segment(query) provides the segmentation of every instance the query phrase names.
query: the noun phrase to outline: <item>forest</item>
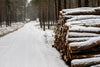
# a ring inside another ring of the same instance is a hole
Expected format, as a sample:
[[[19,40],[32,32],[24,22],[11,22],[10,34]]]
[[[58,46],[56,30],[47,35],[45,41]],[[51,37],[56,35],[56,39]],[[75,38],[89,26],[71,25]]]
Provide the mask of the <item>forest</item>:
[[[4,21],[5,23],[6,21],[5,25],[6,23],[6,26],[10,26],[12,22],[23,21],[25,20],[25,11],[26,7],[25,9],[26,1],[24,0],[18,0],[20,1],[16,0],[0,0],[0,25],[2,25]]]
[[[0,67],[100,67],[100,0],[0,0]]]
[[[55,25],[56,21],[57,22],[58,19],[59,21],[59,11],[61,11],[63,9],[77,8],[80,7],[96,7],[100,6],[100,0],[37,0],[39,1],[35,0],[37,1],[33,0],[32,1],[33,6],[32,7],[34,6],[34,2],[36,6],[37,4],[37,11],[39,11],[37,15],[40,19],[40,23],[41,29],[42,27],[45,31],[45,24],[49,25],[48,26],[49,29],[50,27],[50,26]]]

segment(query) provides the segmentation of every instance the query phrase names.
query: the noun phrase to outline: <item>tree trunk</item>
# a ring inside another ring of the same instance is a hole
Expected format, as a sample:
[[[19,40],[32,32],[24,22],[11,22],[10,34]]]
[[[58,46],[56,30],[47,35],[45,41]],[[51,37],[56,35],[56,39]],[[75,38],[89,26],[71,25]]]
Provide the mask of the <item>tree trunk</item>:
[[[89,6],[89,0],[85,0],[84,6],[87,7]]]
[[[61,0],[58,0],[58,20],[59,18],[59,11],[61,11]]]
[[[64,9],[66,9],[66,0],[64,0]]]
[[[42,7],[42,11],[43,23],[43,29],[45,32],[45,15],[44,17],[45,13],[44,15],[45,8],[45,4],[43,0],[42,4],[43,6]]]
[[[55,12],[56,22],[57,24],[58,16],[57,5],[57,0],[55,0]]]
[[[81,0],[78,0],[78,7],[81,7]]]
[[[98,0],[98,6],[100,6],[100,0]]]

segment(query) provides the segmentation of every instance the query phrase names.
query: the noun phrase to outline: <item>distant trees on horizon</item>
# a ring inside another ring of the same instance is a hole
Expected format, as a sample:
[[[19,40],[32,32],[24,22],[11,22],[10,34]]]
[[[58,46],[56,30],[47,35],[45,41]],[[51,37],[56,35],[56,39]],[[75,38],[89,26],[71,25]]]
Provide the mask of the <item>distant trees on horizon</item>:
[[[10,26],[12,22],[22,21],[25,20],[25,8],[27,0],[0,0],[0,24],[2,27],[2,24],[6,24],[6,26]]]
[[[49,26],[48,27],[49,30],[50,26],[54,25],[57,21],[59,18],[59,11],[61,11],[63,9],[75,8],[80,7],[95,7],[100,6],[100,0],[32,0],[31,3],[37,5],[38,7],[37,11],[38,9],[38,16],[40,20],[40,23],[41,29],[42,27],[45,31],[45,25]]]

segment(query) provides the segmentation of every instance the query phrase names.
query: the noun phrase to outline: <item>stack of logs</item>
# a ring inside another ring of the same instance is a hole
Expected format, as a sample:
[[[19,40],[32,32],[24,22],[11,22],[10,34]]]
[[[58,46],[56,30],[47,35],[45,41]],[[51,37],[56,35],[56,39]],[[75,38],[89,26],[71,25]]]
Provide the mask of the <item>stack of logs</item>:
[[[78,23],[74,23],[76,22],[79,20],[75,20],[75,22],[73,20],[73,24],[72,22],[67,22],[67,20],[79,15],[86,15],[95,14],[95,15],[99,14],[98,17],[100,14],[100,9],[95,9],[95,11],[91,12],[93,11],[89,12],[81,12],[83,11],[79,12],[80,11],[76,12],[72,12],[67,14],[67,12],[66,14],[67,10],[64,10],[60,11],[60,14],[56,30],[55,35],[55,39],[53,47],[55,47],[60,53],[65,62],[71,66],[72,67],[88,67],[93,65],[100,64],[100,56],[96,57],[94,57],[94,55],[99,54],[100,54],[100,21],[97,22],[99,23],[94,23],[96,22],[92,23],[90,22],[91,23],[87,24],[88,22],[86,22],[86,24],[83,19],[83,21],[84,23],[78,22]],[[79,62],[80,60],[87,59],[85,60],[90,59],[97,58],[99,57],[98,61],[95,60],[95,61],[88,62],[85,64],[86,63],[81,63],[81,61],[78,65],[78,63],[72,63],[76,61],[74,60],[77,59],[79,60],[75,62]],[[94,16],[93,19],[92,18],[90,19],[89,20],[94,19],[95,21]],[[68,16],[69,14],[70,16],[70,17]],[[76,16],[73,16],[74,15]]]

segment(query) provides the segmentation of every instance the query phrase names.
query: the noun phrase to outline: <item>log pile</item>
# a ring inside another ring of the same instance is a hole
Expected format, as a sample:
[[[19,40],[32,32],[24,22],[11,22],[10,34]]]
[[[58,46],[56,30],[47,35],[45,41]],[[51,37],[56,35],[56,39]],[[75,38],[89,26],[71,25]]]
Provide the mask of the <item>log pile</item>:
[[[100,64],[100,56],[94,57],[94,55],[99,54],[100,54],[100,16],[92,15],[93,16],[92,18],[90,14],[94,14],[94,11],[96,15],[97,11],[96,13],[97,10],[99,15],[100,15],[99,11],[100,9],[94,8],[92,9],[95,10],[90,12],[90,13],[86,11],[81,11],[81,10],[77,12],[78,11],[73,12],[69,12],[69,14],[66,9],[61,11],[60,10],[60,14],[59,18],[60,18],[58,22],[57,27],[55,34],[55,38],[54,45],[53,45],[60,53],[65,62],[69,64],[72,67],[88,67],[93,65]],[[68,9],[69,11],[74,9]],[[88,16],[88,18],[87,18],[83,16]],[[78,19],[75,17],[79,17]],[[80,17],[78,16],[81,15]],[[73,16],[74,15],[76,16]]]

